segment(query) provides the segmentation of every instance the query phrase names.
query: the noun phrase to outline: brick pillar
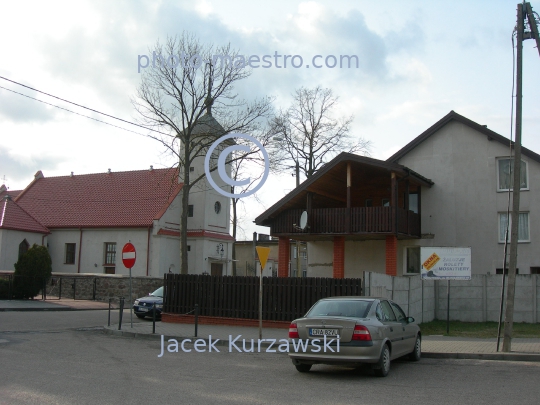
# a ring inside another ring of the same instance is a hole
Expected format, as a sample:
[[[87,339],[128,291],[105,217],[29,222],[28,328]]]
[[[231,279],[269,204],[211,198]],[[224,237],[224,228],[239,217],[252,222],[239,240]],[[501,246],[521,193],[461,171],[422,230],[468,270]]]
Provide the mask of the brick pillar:
[[[278,277],[288,277],[289,273],[290,249],[290,242],[289,238],[283,237],[279,237],[278,246]]]
[[[393,276],[397,276],[397,237],[394,235],[390,236],[386,236],[386,274]]]
[[[335,236],[333,244],[333,278],[344,278],[344,273],[345,251],[345,238],[342,236]]]

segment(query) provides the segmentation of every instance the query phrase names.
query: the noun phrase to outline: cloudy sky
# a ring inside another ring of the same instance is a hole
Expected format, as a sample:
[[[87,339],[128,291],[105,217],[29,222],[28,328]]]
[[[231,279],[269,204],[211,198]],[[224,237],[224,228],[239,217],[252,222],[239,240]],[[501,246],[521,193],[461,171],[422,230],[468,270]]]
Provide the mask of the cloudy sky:
[[[233,0],[171,1],[20,1],[3,2],[0,16],[1,76],[58,96],[131,121],[138,119],[131,102],[141,77],[137,70],[138,55],[147,54],[156,41],[188,31],[198,36],[202,42],[218,46],[229,43],[245,55],[300,55],[306,66],[314,55],[358,55],[359,68],[284,68],[254,69],[252,75],[236,88],[247,99],[268,95],[276,97],[275,108],[287,108],[294,88],[319,86],[331,88],[340,98],[338,115],[354,115],[353,135],[372,141],[371,157],[385,159],[452,110],[509,137],[512,76],[512,31],[516,22],[516,1],[503,0],[477,1],[378,1],[340,0],[307,2],[278,0],[263,2]],[[0,86],[140,133],[135,134],[58,109],[0,88],[0,181],[13,190],[25,188],[39,169],[47,177],[74,174],[144,169],[171,165],[171,159],[156,142],[145,137],[144,131],[83,110],[0,79]],[[540,59],[533,40],[524,43],[524,78],[523,145],[540,153]],[[254,227],[250,221],[294,187],[294,177],[287,173],[279,178],[272,177],[257,194],[259,201],[246,201],[243,226],[248,239],[253,231],[265,232],[266,228]],[[530,2],[536,12],[540,12],[540,0]]]

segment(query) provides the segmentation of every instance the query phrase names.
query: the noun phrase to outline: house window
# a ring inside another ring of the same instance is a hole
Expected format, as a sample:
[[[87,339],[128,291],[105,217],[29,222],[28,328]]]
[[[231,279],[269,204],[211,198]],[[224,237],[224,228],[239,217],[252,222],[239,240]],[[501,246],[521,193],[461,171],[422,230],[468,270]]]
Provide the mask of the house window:
[[[497,160],[498,191],[507,191],[513,187],[513,164],[514,160],[509,158],[502,158]],[[520,190],[528,190],[529,186],[528,187],[527,162],[522,160],[521,162],[520,185]]]
[[[191,166],[189,169],[190,172],[194,172],[194,167]]]
[[[194,210],[194,206],[192,205],[188,205],[188,217],[193,217]]]
[[[409,210],[415,212],[413,213],[418,213],[418,200],[419,194],[417,193],[410,193],[409,196]]]
[[[27,252],[29,248],[29,244],[25,238],[19,245],[18,259],[19,259]]]
[[[504,270],[501,268],[497,268],[496,270],[496,274],[502,275],[503,271]],[[509,271],[508,267],[504,269],[505,270],[504,273],[506,275],[508,275],[508,269]],[[519,274],[519,270],[520,269],[516,268],[516,274]]]
[[[221,203],[218,201],[216,201],[214,205],[214,207],[216,214],[219,214],[221,210]]]
[[[191,246],[189,245],[187,245],[187,251],[189,252],[191,250]]]
[[[530,242],[529,225],[529,212],[519,212],[518,235],[518,242]],[[499,213],[499,243],[505,243],[505,238],[507,223],[507,213]],[[508,242],[511,238],[511,213],[510,216],[510,220],[508,224]]]
[[[65,246],[65,259],[64,264],[74,264],[75,262],[75,258],[76,244],[74,243],[66,243]]]
[[[383,207],[387,207],[390,206],[390,200],[385,198],[383,199],[382,200],[382,205]]]
[[[373,205],[373,203],[372,199],[366,199],[365,202],[365,207],[372,207]]]
[[[116,243],[107,242],[106,244],[105,242],[105,262],[104,260],[105,265],[115,265],[116,255]]]
[[[407,247],[406,250],[406,274],[420,274],[420,247]]]
[[[540,267],[531,267],[530,270],[530,274],[540,274]]]

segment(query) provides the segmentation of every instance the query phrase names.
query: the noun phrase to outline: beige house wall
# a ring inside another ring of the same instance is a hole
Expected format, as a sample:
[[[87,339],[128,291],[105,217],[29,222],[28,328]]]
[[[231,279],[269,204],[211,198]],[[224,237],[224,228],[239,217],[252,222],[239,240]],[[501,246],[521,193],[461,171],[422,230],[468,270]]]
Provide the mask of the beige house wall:
[[[422,239],[398,240],[398,276],[406,274],[406,248],[414,246],[457,246],[472,247],[472,274],[494,274],[497,268],[503,268],[504,244],[499,242],[499,213],[507,210],[508,192],[497,192],[497,158],[509,157],[509,148],[462,123],[451,121],[397,162],[432,180],[435,184],[430,188],[421,188],[421,225]],[[520,211],[529,213],[530,242],[518,244],[518,266],[520,274],[530,274],[530,267],[540,267],[540,169],[540,163],[523,155],[522,160],[527,161],[529,190],[522,190]],[[385,240],[371,240],[367,241],[345,241],[345,277],[362,277],[363,271],[385,273]],[[308,242],[308,277],[332,277],[333,241]]]

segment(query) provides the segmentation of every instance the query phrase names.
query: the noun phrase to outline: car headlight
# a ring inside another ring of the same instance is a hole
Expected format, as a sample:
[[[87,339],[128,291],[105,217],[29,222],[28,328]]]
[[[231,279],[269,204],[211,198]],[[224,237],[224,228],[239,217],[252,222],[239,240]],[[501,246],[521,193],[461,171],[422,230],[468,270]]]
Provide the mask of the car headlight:
[[[156,304],[156,309],[162,309],[163,305],[164,304]]]
[[[137,299],[134,301],[134,305],[139,305],[139,299]]]

